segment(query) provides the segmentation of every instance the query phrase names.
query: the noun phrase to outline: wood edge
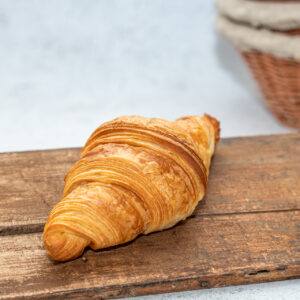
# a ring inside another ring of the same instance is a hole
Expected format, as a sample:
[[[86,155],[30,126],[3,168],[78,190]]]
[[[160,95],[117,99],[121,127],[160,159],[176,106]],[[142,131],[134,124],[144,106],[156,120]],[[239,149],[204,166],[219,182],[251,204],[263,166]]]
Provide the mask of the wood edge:
[[[80,151],[81,149],[81,147],[69,147],[71,148],[65,147],[67,148],[63,148],[39,149],[26,150],[14,151],[0,152],[0,155],[20,154],[26,154],[42,152],[49,152],[62,151],[75,150]]]
[[[222,141],[235,140],[253,139],[258,138],[262,138],[267,137],[265,138],[278,137],[300,137],[300,132],[296,130],[294,132],[282,134],[268,134],[243,136],[236,136],[220,138],[219,142],[216,144],[222,144]],[[14,154],[12,153],[21,154],[31,153],[42,152],[60,151],[71,150],[78,150],[78,151],[83,147],[72,147],[68,148],[68,147],[63,148],[43,149],[28,150],[12,151],[0,152],[0,155],[7,154]]]
[[[294,132],[293,132],[282,134],[257,135],[243,136],[237,136],[222,138],[221,137],[219,141],[216,145],[216,150],[218,147],[218,145],[225,146],[231,146],[231,143],[240,141],[249,140],[261,139],[266,138],[266,139],[271,138],[283,138],[296,139],[300,139],[300,131],[295,130]]]
[[[299,263],[291,266],[279,265],[271,270],[261,269],[245,269],[219,275],[197,276],[181,278],[173,278],[169,279],[122,285],[116,285],[108,287],[96,287],[84,289],[70,290],[55,292],[50,294],[46,291],[38,294],[16,295],[10,295],[1,299],[67,299],[82,298],[105,299],[131,297],[155,294],[204,289],[236,285],[258,283],[300,278]]]

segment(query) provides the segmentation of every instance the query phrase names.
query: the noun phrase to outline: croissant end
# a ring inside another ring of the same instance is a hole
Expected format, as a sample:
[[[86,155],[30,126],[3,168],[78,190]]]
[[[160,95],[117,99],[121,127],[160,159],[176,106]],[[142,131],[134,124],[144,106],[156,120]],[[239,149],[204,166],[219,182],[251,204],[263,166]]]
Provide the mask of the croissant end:
[[[57,261],[62,261],[74,259],[82,254],[85,248],[89,242],[83,237],[78,236],[60,226],[52,226],[57,228],[50,229],[44,232],[43,238],[45,247],[48,253],[51,257]]]

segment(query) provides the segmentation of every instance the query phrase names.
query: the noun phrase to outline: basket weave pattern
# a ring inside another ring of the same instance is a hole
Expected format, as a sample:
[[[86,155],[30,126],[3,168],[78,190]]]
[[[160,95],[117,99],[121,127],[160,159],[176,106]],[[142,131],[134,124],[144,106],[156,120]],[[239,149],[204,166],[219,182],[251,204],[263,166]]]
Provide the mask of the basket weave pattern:
[[[242,54],[253,75],[256,79],[265,99],[265,101],[270,110],[277,119],[282,123],[290,127],[300,128],[300,63],[292,60],[278,58],[264,53],[250,52],[242,52]],[[273,31],[291,35],[300,35],[300,29],[285,30],[287,31],[275,30]],[[255,0],[262,2],[299,2],[300,0]]]
[[[296,128],[300,128],[300,63],[292,60],[283,59],[274,57],[265,53],[251,52],[240,52],[248,65],[252,73],[256,79],[265,98],[266,104],[273,113],[275,117],[285,125]]]
[[[269,52],[264,53],[258,39],[251,42],[253,42],[249,48],[239,49],[242,56],[249,67],[263,94],[266,104],[274,116],[282,123],[287,126],[300,129],[300,61],[296,58],[298,53],[293,53],[294,48],[288,49],[282,58],[277,57],[275,49],[277,44],[269,40],[267,44],[275,47],[272,52],[269,48]],[[274,5],[274,13],[272,15],[272,20],[275,22],[277,17],[281,16],[281,7],[286,9],[286,12],[294,16],[293,12],[298,12],[299,6],[294,4],[300,0],[253,0],[251,6],[247,7],[245,2],[241,1],[241,9],[244,9],[244,13],[247,13],[247,8],[253,15],[255,6],[261,10],[261,3],[265,2],[270,7]],[[293,36],[300,36],[300,29],[299,23],[295,22],[287,23],[286,30],[281,30],[276,27],[276,23],[265,20],[263,28],[261,23],[258,29],[247,19],[243,25],[248,27],[255,37],[255,31],[264,28],[266,32],[274,32],[272,36],[275,40],[277,35],[278,40],[284,36],[291,36],[287,40],[291,42],[292,40],[297,41]],[[234,17],[230,17],[230,7],[220,6],[222,17],[228,20],[221,25],[220,30],[239,48],[239,45],[243,27],[236,23]],[[232,5],[232,9],[235,9],[236,1],[228,1],[228,5]],[[236,30],[235,35],[229,32]],[[217,0],[217,3],[224,3],[220,0]],[[281,6],[275,6],[281,2]],[[261,33],[260,39],[264,36]],[[288,22],[287,15],[286,16],[286,22]],[[283,43],[281,47],[286,47]],[[233,23],[228,27],[229,23]]]
[[[293,60],[283,59],[272,56],[268,54],[256,52],[242,52],[242,55],[256,80],[264,96],[267,105],[272,113],[279,121],[287,126],[295,128],[300,128],[300,63]],[[273,30],[278,32],[290,35],[300,35],[300,29],[294,29],[285,31]]]

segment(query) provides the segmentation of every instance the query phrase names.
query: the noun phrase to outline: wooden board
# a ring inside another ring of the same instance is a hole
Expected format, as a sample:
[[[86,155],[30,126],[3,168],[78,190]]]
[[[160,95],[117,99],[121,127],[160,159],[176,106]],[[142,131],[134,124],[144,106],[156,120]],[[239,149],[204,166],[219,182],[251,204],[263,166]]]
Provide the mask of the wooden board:
[[[84,257],[67,263],[56,263],[50,260],[43,249],[41,233],[51,207],[61,199],[64,175],[77,159],[80,149],[67,149],[0,154],[0,298],[70,298],[91,297],[96,298],[119,297],[248,283],[296,278],[300,277],[300,133],[287,135],[222,139],[219,144],[212,165],[206,197],[204,201],[198,205],[192,217],[169,230],[140,237],[128,244],[96,252],[88,250],[84,253]]]

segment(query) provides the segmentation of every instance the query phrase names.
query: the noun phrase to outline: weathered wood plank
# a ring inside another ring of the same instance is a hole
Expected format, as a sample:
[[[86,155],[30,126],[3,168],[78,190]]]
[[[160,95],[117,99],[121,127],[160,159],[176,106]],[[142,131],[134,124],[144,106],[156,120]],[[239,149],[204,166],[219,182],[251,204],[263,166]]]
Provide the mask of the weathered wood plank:
[[[205,201],[199,205],[194,214],[222,214],[239,212],[288,210],[300,208],[300,190],[299,186],[300,178],[300,132],[298,134],[222,139],[218,145],[212,165],[207,194]],[[78,158],[79,149],[60,149],[58,150],[36,151],[0,154],[0,235],[42,231],[44,224],[51,209],[61,198],[65,174]]]
[[[48,215],[51,209],[60,199],[62,194],[64,182],[64,177],[67,171],[74,163],[77,159],[79,154],[80,149],[60,149],[58,150],[34,151],[0,154],[0,234],[14,234],[20,232],[32,232],[41,231]]]
[[[0,298],[7,299],[15,297],[19,297],[32,299],[36,297],[45,297],[61,299],[89,296],[96,299],[104,297],[118,297],[229,285],[300,277],[300,211],[288,212],[254,213],[218,216],[199,216],[189,219],[170,230],[139,237],[133,242],[117,247],[96,252],[89,250],[84,253],[85,261],[81,258],[67,263],[55,263],[48,258],[42,244],[41,233],[5,236],[0,237]]]
[[[266,211],[274,211],[300,209],[300,162],[278,163],[258,163],[248,164],[234,164],[230,165],[214,164],[212,166],[208,184],[206,197],[203,202],[200,202],[193,214],[195,215],[239,213],[245,212]]]
[[[300,133],[276,135],[262,136],[243,137],[229,138],[221,139],[218,148],[220,151],[214,159],[214,164],[222,163],[223,164],[227,163],[230,164],[267,162],[272,163],[299,162],[300,160]]]

